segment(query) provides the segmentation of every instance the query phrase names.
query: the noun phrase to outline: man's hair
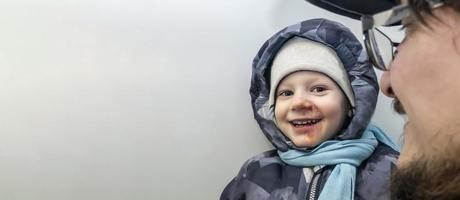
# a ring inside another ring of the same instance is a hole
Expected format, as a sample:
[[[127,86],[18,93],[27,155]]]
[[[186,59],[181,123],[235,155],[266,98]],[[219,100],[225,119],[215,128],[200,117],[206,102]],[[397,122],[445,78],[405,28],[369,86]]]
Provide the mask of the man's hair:
[[[430,16],[433,16],[432,11],[429,4],[426,0],[409,0],[409,4],[415,16],[415,20],[416,19],[423,23],[421,24],[427,25],[425,19],[424,21],[423,15],[426,14]],[[442,6],[447,6],[460,13],[460,1],[458,0],[443,0],[441,1],[445,4]]]

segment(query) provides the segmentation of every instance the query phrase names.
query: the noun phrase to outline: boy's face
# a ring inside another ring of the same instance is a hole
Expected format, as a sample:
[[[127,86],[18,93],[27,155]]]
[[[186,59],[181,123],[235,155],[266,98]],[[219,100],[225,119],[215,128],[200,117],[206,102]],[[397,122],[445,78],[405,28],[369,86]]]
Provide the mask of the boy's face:
[[[331,138],[338,132],[346,118],[349,107],[346,98],[340,88],[330,78],[323,74],[311,71],[299,71],[291,74],[284,78],[279,84],[275,94],[276,103],[275,104],[275,119],[279,128],[297,147],[304,148],[312,148]]]

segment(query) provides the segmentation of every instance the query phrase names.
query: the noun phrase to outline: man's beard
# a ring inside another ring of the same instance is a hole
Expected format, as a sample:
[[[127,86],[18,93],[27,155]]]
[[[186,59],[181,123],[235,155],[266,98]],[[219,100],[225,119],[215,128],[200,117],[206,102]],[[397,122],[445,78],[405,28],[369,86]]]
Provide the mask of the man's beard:
[[[419,155],[413,157],[414,160],[406,162],[403,166],[399,166],[393,173],[391,179],[391,199],[396,200],[460,200],[460,143],[455,139],[460,133],[454,134],[449,134],[452,130],[440,132],[437,137],[445,137],[442,143],[432,141],[437,148],[436,152],[430,152],[427,154],[420,153]],[[393,102],[393,108],[398,114],[405,115],[406,113],[400,101],[396,97]],[[447,137],[454,136],[451,138]]]
[[[460,200],[460,156],[458,155],[460,151],[460,144],[438,144],[441,145],[446,145],[445,147],[447,151],[440,153],[442,155],[430,156],[432,157],[422,156],[415,160],[405,164],[396,170],[391,177],[391,191],[392,199],[397,200],[430,200],[434,199],[445,200]]]

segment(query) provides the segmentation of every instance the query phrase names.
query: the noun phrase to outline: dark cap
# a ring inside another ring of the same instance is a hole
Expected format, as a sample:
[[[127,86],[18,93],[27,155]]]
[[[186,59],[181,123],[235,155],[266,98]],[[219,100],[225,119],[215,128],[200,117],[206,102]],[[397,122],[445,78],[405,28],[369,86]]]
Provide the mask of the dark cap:
[[[317,6],[337,14],[359,20],[362,15],[372,15],[391,8],[399,4],[399,0],[305,0]]]

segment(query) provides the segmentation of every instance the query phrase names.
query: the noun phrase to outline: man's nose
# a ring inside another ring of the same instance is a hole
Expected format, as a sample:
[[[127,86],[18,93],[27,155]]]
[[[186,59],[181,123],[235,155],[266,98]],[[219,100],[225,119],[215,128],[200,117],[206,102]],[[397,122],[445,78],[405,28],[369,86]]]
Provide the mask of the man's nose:
[[[391,71],[384,71],[381,77],[381,81],[380,88],[384,95],[385,95],[389,97],[394,98],[395,96],[394,92],[391,85]]]

